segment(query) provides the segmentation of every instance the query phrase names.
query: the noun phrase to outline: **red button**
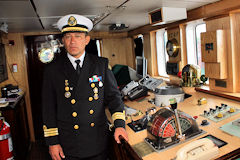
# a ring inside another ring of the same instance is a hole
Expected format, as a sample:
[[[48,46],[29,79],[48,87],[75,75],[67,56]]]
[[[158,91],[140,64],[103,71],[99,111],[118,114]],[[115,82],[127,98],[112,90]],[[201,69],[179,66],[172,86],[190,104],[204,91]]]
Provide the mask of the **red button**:
[[[197,116],[192,117],[195,119],[196,119],[199,117]]]

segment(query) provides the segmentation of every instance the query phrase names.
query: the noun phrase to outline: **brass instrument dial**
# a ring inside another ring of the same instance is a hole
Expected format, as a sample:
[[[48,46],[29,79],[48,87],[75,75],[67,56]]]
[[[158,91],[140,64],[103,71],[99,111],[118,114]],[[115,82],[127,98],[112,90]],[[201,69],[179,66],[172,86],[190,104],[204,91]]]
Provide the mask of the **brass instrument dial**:
[[[171,57],[177,57],[177,56],[179,52],[180,47],[176,39],[174,38],[175,39],[168,40],[167,44],[166,45],[167,52],[170,58]]]

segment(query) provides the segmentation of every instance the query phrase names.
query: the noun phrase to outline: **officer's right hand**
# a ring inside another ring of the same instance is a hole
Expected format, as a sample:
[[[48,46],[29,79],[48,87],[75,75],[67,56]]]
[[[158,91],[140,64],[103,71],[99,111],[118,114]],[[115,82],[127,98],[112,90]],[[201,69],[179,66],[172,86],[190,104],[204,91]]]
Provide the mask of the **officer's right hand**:
[[[57,145],[53,145],[49,146],[49,152],[52,158],[52,160],[62,160],[60,159],[65,158],[65,156],[63,152],[62,148],[58,143]]]

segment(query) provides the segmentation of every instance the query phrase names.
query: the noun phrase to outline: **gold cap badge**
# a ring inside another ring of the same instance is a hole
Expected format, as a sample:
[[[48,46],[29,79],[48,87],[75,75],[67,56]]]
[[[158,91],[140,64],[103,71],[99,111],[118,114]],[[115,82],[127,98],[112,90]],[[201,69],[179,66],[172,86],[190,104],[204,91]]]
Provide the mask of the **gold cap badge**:
[[[75,17],[71,16],[72,17],[69,17],[68,21],[68,25],[71,26],[75,26],[77,23],[77,21]]]

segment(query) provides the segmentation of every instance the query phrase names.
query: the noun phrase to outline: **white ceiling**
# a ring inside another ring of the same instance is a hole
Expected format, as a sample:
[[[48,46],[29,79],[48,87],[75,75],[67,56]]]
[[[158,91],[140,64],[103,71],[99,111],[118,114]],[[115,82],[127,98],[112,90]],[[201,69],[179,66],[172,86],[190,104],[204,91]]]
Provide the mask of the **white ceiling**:
[[[123,23],[130,27],[122,31],[131,30],[144,25],[149,24],[149,20],[148,13],[158,8],[165,7],[187,8],[189,10],[211,3],[215,2],[220,0],[32,0],[32,1],[36,8],[36,13],[30,0],[0,0],[0,24],[5,21],[8,25],[8,32],[19,32],[42,31],[58,31],[54,26],[59,18],[60,17],[72,13],[84,15],[92,19],[96,18],[98,20],[94,22],[98,24],[94,28],[95,31],[108,31],[109,24],[119,23]],[[101,18],[105,18],[102,21]]]

